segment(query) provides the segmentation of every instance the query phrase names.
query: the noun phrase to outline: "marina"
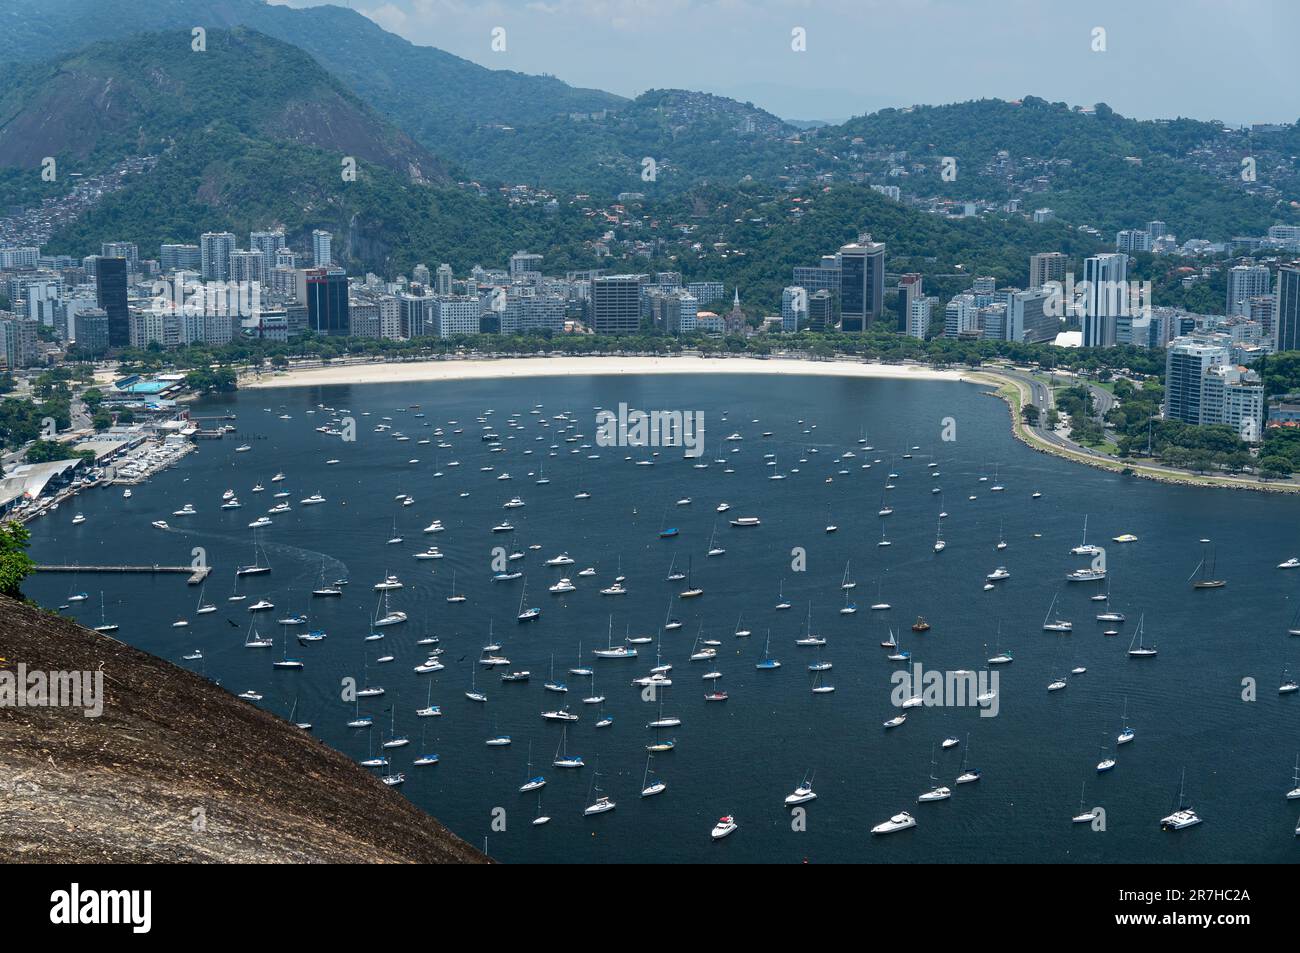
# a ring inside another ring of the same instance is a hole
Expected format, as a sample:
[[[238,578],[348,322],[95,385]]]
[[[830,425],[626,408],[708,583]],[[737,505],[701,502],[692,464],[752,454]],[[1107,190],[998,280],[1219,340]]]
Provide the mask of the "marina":
[[[1294,551],[1300,506],[1284,498],[1147,484],[1035,454],[1011,439],[1003,406],[970,383],[784,376],[781,380],[704,375],[313,387],[241,393],[206,401],[202,414],[235,414],[251,450],[213,439],[136,487],[132,497],[96,488],[71,507],[33,524],[31,597],[211,678],[362,762],[384,753],[375,776],[502,861],[652,862],[668,837],[683,861],[944,861],[977,854],[984,860],[1278,860],[1290,857],[1295,821],[1272,778],[1295,759],[1287,709],[1300,695],[1276,692],[1278,673],[1297,666],[1295,575],[1274,568]],[[698,407],[706,419],[706,469],[676,448],[596,447],[594,410],[630,399],[642,405]],[[976,705],[891,702],[892,678],[920,663],[926,671],[998,673],[996,689]],[[197,601],[169,580],[201,545],[211,569]],[[1065,582],[1095,557],[1070,552],[1085,543],[1107,550],[1104,578]],[[394,434],[425,435],[442,446],[416,464]],[[1096,806],[1111,819],[1105,838],[1071,821]],[[358,421],[356,445],[318,430],[345,416]],[[945,445],[934,425],[958,408],[962,441]],[[1186,576],[1208,546],[1203,576],[1232,584],[1194,590]],[[1260,678],[1259,701],[1242,705],[1237,673]],[[514,814],[505,833],[488,830],[490,809],[503,803]],[[441,559],[418,560],[423,532],[435,526]],[[541,778],[546,784],[546,814],[518,789]],[[277,491],[292,505],[256,530],[248,523],[275,504]],[[808,812],[806,831],[791,832],[787,796]],[[340,701],[339,680],[355,678],[358,698]],[[1223,639],[1236,655],[1231,678],[1222,672]],[[851,581],[863,611],[842,614]],[[984,494],[986,471],[1003,490]],[[1176,814],[1194,803],[1198,823]]]

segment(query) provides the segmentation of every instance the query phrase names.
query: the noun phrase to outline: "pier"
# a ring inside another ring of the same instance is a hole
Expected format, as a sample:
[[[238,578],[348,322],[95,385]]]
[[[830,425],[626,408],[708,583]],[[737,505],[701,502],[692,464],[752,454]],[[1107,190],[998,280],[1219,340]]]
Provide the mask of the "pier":
[[[204,582],[211,572],[211,567],[206,566],[197,568],[192,566],[168,566],[156,565],[36,565],[35,570],[42,572],[80,573],[174,573],[187,574],[187,585],[196,585]]]

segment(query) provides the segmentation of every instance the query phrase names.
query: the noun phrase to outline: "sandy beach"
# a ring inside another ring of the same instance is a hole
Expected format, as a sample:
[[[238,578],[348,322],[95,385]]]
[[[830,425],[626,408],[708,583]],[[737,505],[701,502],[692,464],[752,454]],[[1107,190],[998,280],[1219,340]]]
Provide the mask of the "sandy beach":
[[[770,374],[959,381],[970,379],[963,370],[937,370],[921,366],[841,361],[816,361],[786,358],[718,357],[677,356],[673,357],[566,357],[433,360],[427,361],[342,364],[294,368],[286,371],[246,373],[239,380],[240,389],[273,388],[372,383],[388,383],[530,377],[676,373],[705,374]]]

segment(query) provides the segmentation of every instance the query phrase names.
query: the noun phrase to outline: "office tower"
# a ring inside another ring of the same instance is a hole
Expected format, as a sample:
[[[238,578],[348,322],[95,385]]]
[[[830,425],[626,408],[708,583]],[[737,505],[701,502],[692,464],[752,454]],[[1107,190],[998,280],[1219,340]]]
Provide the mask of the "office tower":
[[[884,243],[867,242],[863,244],[851,243],[840,248],[840,300],[841,330],[848,332],[864,332],[883,312],[884,270]]]
[[[101,243],[101,252],[100,257],[107,258],[121,257],[127,260],[128,274],[139,272],[139,257],[137,244],[133,242],[116,241]]]
[[[1267,266],[1261,265],[1238,265],[1229,269],[1227,279],[1226,315],[1249,315],[1249,299],[1269,293],[1272,287],[1271,274]]]
[[[1070,259],[1066,256],[1057,251],[1045,251],[1035,255],[1030,255],[1030,290],[1045,286],[1050,281],[1065,281],[1065,268]]]
[[[424,293],[423,289],[416,291],[405,292],[398,296],[400,336],[406,339],[437,334],[437,320],[434,297]]]
[[[249,238],[249,250],[261,252],[264,260],[264,267],[267,274],[277,265],[277,256],[280,250],[287,248],[284,232],[280,230],[269,230],[265,231],[251,231]]]
[[[539,254],[526,252],[521,250],[512,255],[509,261],[509,277],[518,278],[531,273],[540,273],[542,269],[542,256]]]
[[[312,232],[312,240],[313,262],[315,269],[326,268],[332,264],[332,235],[328,231],[317,229]]]
[[[435,275],[435,293],[439,295],[450,295],[452,292],[453,273],[450,264],[443,263],[438,266]]]
[[[350,332],[348,285],[345,271],[339,268],[317,268],[307,270],[305,279],[308,329],[320,334],[334,336],[347,336]]]
[[[800,286],[790,286],[783,289],[782,298],[781,315],[782,321],[781,326],[783,331],[788,332],[798,331],[801,325],[806,325],[808,318],[808,291]]]
[[[201,235],[200,246],[201,259],[200,268],[203,279],[210,281],[214,280],[223,281],[230,280],[230,259],[235,249],[236,238],[232,233],[222,232],[220,233],[205,233]]]
[[[100,258],[96,263],[96,294],[97,306],[105,311],[108,316],[109,348],[129,347],[130,341],[127,286],[127,262],[125,258]]]
[[[163,273],[171,273],[179,270],[201,272],[202,260],[200,246],[191,244],[162,244],[160,250],[160,268]]]
[[[1061,329],[1060,317],[1047,313],[1052,294],[1041,287],[1026,291],[1011,291],[1007,297],[1007,339],[1027,343],[1052,343]]]
[[[1279,269],[1276,292],[1275,327],[1275,341],[1274,350],[1279,351],[1300,349],[1300,262]]]
[[[1084,279],[1085,283],[1082,322],[1082,345],[1089,347],[1111,347],[1116,345],[1118,333],[1118,316],[1128,311],[1127,258],[1126,254],[1114,253],[1090,257],[1085,260]]]
[[[1118,232],[1116,236],[1116,251],[1128,253],[1151,251],[1153,244],[1153,237],[1147,230],[1127,229]]]
[[[828,289],[820,289],[811,293],[807,298],[808,310],[808,324],[809,330],[820,332],[834,330],[834,296]]]
[[[1169,234],[1166,223],[1159,220],[1153,220],[1147,224],[1146,230],[1153,241]]]
[[[640,287],[644,276],[636,275],[599,276],[592,281],[590,303],[591,327],[597,334],[635,334],[639,328],[640,314]]]

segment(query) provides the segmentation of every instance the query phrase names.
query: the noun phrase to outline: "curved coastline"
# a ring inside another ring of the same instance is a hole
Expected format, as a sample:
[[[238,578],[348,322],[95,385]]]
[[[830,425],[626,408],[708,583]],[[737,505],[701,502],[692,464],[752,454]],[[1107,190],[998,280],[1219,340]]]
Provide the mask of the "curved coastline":
[[[842,359],[814,360],[793,357],[705,356],[685,354],[670,356],[620,355],[450,358],[441,360],[336,362],[311,366],[295,365],[286,370],[241,373],[238,384],[241,389],[261,389],[358,384],[630,374],[773,374],[962,382],[982,384],[995,389],[988,392],[1007,403],[1013,436],[1031,449],[1094,468],[1168,484],[1277,493],[1300,493],[1300,484],[1261,481],[1253,477],[1199,475],[1130,461],[1093,456],[1043,440],[1021,418],[1020,411],[1027,396],[1021,382],[992,368],[938,368],[917,364],[896,364]]]

